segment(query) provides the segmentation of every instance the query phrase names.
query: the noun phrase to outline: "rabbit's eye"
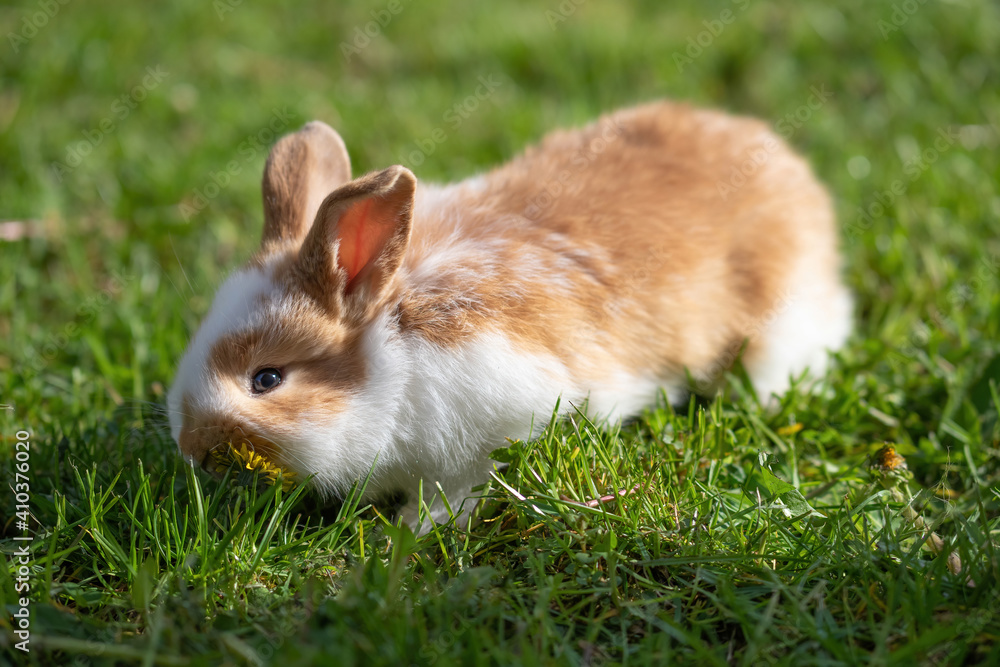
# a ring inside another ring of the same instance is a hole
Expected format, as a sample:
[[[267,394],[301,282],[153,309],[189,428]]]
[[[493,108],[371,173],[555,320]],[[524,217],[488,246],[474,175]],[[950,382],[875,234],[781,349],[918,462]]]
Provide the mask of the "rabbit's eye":
[[[266,368],[257,372],[253,379],[253,391],[258,394],[267,392],[278,386],[282,381],[282,374],[278,369],[272,368]]]

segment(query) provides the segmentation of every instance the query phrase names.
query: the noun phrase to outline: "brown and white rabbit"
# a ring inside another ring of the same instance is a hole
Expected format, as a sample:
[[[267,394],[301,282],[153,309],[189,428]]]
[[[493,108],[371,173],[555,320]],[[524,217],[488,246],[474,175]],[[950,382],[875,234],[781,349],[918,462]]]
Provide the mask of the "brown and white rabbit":
[[[527,438],[532,424],[546,424],[557,401],[563,414],[583,405],[594,416],[617,421],[653,404],[662,388],[671,400],[682,400],[693,377],[698,389],[710,389],[740,353],[761,399],[786,390],[790,375],[822,375],[828,353],[842,345],[850,330],[851,300],[841,281],[837,237],[830,199],[807,165],[761,122],[665,101],[617,112],[583,129],[556,132],[509,163],[478,177],[447,186],[419,185],[410,170],[398,165],[353,180],[345,144],[329,126],[315,121],[281,140],[269,155],[263,180],[265,228],[259,253],[226,281],[182,361],[168,399],[172,433],[187,460],[203,465],[214,446],[243,440],[312,481],[322,494],[340,495],[375,467],[367,496],[401,491],[409,497],[402,515],[416,524],[420,479],[435,521],[447,518],[437,485],[456,509],[493,467],[487,455],[510,438]]]

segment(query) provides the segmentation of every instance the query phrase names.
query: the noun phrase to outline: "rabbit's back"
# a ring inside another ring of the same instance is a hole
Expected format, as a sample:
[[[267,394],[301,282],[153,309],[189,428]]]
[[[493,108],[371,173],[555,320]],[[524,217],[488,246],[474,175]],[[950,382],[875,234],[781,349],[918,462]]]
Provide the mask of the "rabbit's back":
[[[842,298],[834,220],[829,199],[807,165],[760,121],[664,102],[613,113],[582,129],[555,132],[517,158],[487,174],[447,188],[423,188],[415,203],[413,238],[405,264],[409,272],[402,312],[404,323],[448,346],[484,330],[500,330],[530,351],[551,353],[564,362],[583,385],[599,385],[612,375],[633,372],[662,381],[676,380],[688,370],[697,378],[714,381],[748,339],[746,358],[751,364],[764,347],[763,324],[782,314],[803,290],[830,299]]]

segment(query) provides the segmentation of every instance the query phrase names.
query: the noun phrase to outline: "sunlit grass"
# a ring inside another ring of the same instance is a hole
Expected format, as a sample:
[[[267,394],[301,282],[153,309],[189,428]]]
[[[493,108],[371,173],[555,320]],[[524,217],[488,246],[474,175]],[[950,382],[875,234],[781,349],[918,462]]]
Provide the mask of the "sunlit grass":
[[[342,50],[387,4],[279,4],[178,2],[158,5],[63,3],[25,43],[6,41],[0,63],[0,223],[0,257],[0,392],[4,479],[15,479],[14,434],[30,430],[31,654],[13,648],[17,565],[0,569],[0,651],[16,664],[614,664],[782,665],[987,664],[1000,662],[1000,491],[1000,192],[999,15],[992,3],[882,3],[551,3],[405,3],[349,61]],[[347,142],[355,173],[404,161],[424,181],[465,177],[504,160],[554,127],[582,123],[607,110],[665,95],[758,116],[783,129],[834,194],[843,230],[847,280],[857,296],[857,331],[818,393],[789,392],[773,412],[761,409],[736,372],[723,398],[701,398],[679,407],[658,406],[629,424],[593,424],[581,416],[552,424],[533,442],[497,443],[498,469],[481,491],[488,498],[470,532],[439,525],[420,539],[390,522],[390,505],[323,505],[302,485],[273,484],[253,473],[232,484],[186,467],[169,436],[162,405],[177,362],[220,280],[253,251],[261,223],[259,181],[269,142],[315,117],[336,126]],[[3,496],[2,550],[9,555],[21,545],[14,490]],[[19,35],[44,2],[0,8],[0,33]],[[484,77],[500,82],[473,110],[462,106]],[[819,105],[808,106],[817,87],[833,93]],[[905,463],[876,455],[887,443]]]

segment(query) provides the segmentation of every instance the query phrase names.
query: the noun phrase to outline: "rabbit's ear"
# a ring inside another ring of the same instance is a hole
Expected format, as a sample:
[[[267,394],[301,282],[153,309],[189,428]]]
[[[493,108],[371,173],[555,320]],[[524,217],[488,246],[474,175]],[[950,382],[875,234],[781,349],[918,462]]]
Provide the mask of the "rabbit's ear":
[[[331,192],[351,180],[350,160],[344,143],[336,131],[324,123],[314,120],[297,132],[284,137],[272,148],[266,164],[262,183],[264,216],[262,247],[300,241],[306,236],[322,202]]]
[[[300,249],[296,269],[302,287],[315,298],[344,316],[363,315],[379,302],[385,288],[400,266],[410,236],[412,208],[417,178],[407,169],[399,165],[358,178],[330,194],[321,204],[315,220]]]

